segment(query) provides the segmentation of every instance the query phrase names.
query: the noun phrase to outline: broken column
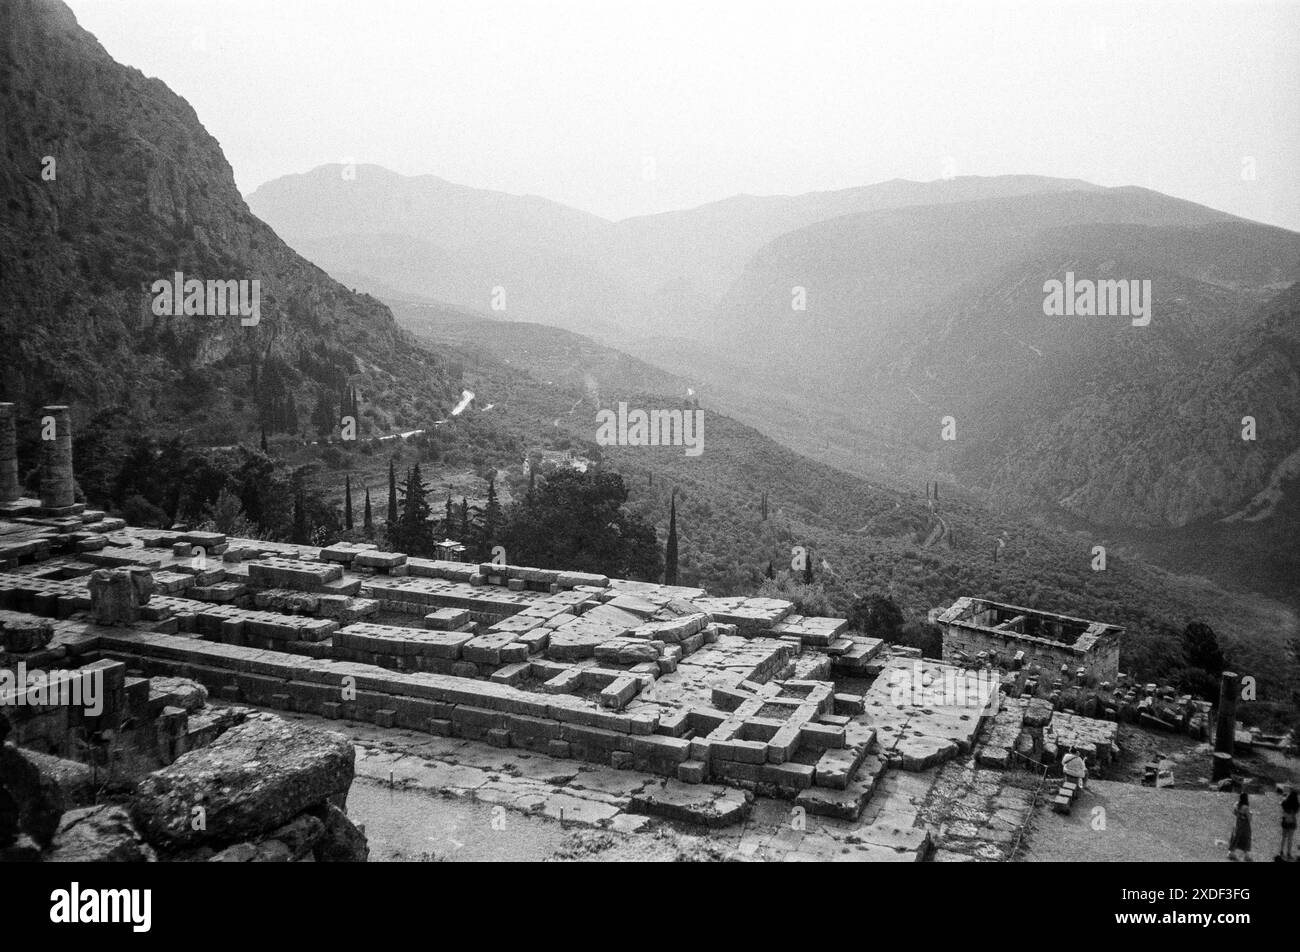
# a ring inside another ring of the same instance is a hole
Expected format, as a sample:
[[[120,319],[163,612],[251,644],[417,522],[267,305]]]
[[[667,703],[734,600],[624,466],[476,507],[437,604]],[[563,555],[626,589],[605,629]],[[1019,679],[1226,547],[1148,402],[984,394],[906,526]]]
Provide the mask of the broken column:
[[[139,620],[141,606],[147,604],[154,590],[153,574],[145,568],[128,567],[124,569],[98,569],[91,573],[89,580],[92,613],[96,624],[107,625],[129,625]]]
[[[12,502],[21,496],[18,475],[16,435],[16,406],[12,403],[0,403],[0,503]]]
[[[42,507],[48,510],[55,511],[66,509],[75,503],[70,410],[67,406],[46,406],[41,409],[41,427],[42,459],[40,488]]]
[[[1231,776],[1236,726],[1236,703],[1239,692],[1239,677],[1236,673],[1224,671],[1221,678],[1221,687],[1215,736],[1215,751],[1213,757],[1212,780],[1217,781],[1225,779]]]

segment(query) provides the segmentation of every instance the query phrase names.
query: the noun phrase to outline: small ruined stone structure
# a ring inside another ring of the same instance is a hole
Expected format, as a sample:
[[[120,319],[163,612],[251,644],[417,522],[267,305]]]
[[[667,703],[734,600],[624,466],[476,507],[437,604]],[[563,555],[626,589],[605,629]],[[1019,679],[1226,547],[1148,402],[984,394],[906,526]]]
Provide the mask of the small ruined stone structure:
[[[1082,668],[1084,681],[1113,682],[1117,678],[1122,627],[970,597],[962,597],[936,619],[943,632],[943,659],[952,663],[975,664],[982,660],[989,665],[1011,669],[1032,666],[1054,671],[1064,666],[1074,678]]]

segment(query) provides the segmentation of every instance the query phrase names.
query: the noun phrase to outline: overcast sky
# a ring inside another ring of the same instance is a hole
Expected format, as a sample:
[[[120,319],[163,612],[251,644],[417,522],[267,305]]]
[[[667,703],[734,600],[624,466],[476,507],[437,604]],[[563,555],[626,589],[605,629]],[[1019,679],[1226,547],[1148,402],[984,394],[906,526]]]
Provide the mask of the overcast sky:
[[[951,174],[1031,173],[1149,187],[1262,221],[1300,230],[1300,2],[1059,4],[1044,0],[1021,3],[714,0],[595,0],[588,2],[510,2],[487,0],[69,0],[79,19],[117,59],[161,79],[190,102],[223,147],[244,193],[275,177],[345,160],[379,164],[405,174],[431,173],[461,184],[544,196],[613,219],[700,204],[738,193],[773,194],[850,187],[898,177],[927,180]]]

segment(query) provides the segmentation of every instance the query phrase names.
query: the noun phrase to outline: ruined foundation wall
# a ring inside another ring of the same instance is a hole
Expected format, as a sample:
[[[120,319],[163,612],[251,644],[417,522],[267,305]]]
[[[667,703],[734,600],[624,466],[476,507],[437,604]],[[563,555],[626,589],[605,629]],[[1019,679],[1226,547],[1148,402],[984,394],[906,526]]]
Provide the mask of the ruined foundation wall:
[[[972,660],[981,652],[987,653],[991,662],[1001,667],[1009,668],[1017,652],[1023,652],[1022,665],[1054,671],[1066,664],[1072,673],[1078,666],[1086,667],[1089,676],[1101,681],[1114,681],[1118,673],[1119,661],[1119,637],[1113,634],[1099,638],[1091,649],[1083,651],[1070,646],[1027,637],[1009,632],[1004,634],[977,630],[960,625],[944,624],[943,629],[943,661],[953,663]]]

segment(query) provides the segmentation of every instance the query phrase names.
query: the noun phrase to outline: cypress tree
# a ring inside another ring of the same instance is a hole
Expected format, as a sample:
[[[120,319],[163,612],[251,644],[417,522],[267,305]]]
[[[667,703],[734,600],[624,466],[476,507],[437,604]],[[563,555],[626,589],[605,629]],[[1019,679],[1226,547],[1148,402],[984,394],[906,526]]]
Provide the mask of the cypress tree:
[[[349,531],[353,529],[353,511],[351,495],[350,479],[350,475],[345,475],[345,498],[344,521],[344,528]]]
[[[678,585],[678,542],[674,491],[670,504],[670,522],[665,555],[665,585]]]
[[[500,506],[495,487],[495,471],[488,478],[487,500],[484,512],[483,539],[483,551],[481,557],[485,559],[489,557],[491,547],[495,541],[495,537],[500,521]]]
[[[400,533],[397,486],[394,461],[390,458],[389,479],[389,491],[387,513],[386,528],[389,544],[397,548],[397,539]]]
[[[423,483],[418,461],[409,471],[403,499],[403,510],[400,522],[401,529],[400,536],[403,551],[417,555],[428,555],[432,547],[432,541],[429,522],[430,509],[426,500],[427,490]]]
[[[293,510],[293,518],[292,541],[296,544],[307,544],[310,540],[310,530],[307,519],[301,483],[298,483],[295,487]]]
[[[370,492],[367,486],[365,493],[365,497],[363,521],[363,528],[367,537],[373,536],[374,529],[372,511]]]
[[[805,563],[803,575],[803,581],[805,585],[811,585],[814,580],[813,570],[812,565],[813,561],[811,553],[805,553]]]

